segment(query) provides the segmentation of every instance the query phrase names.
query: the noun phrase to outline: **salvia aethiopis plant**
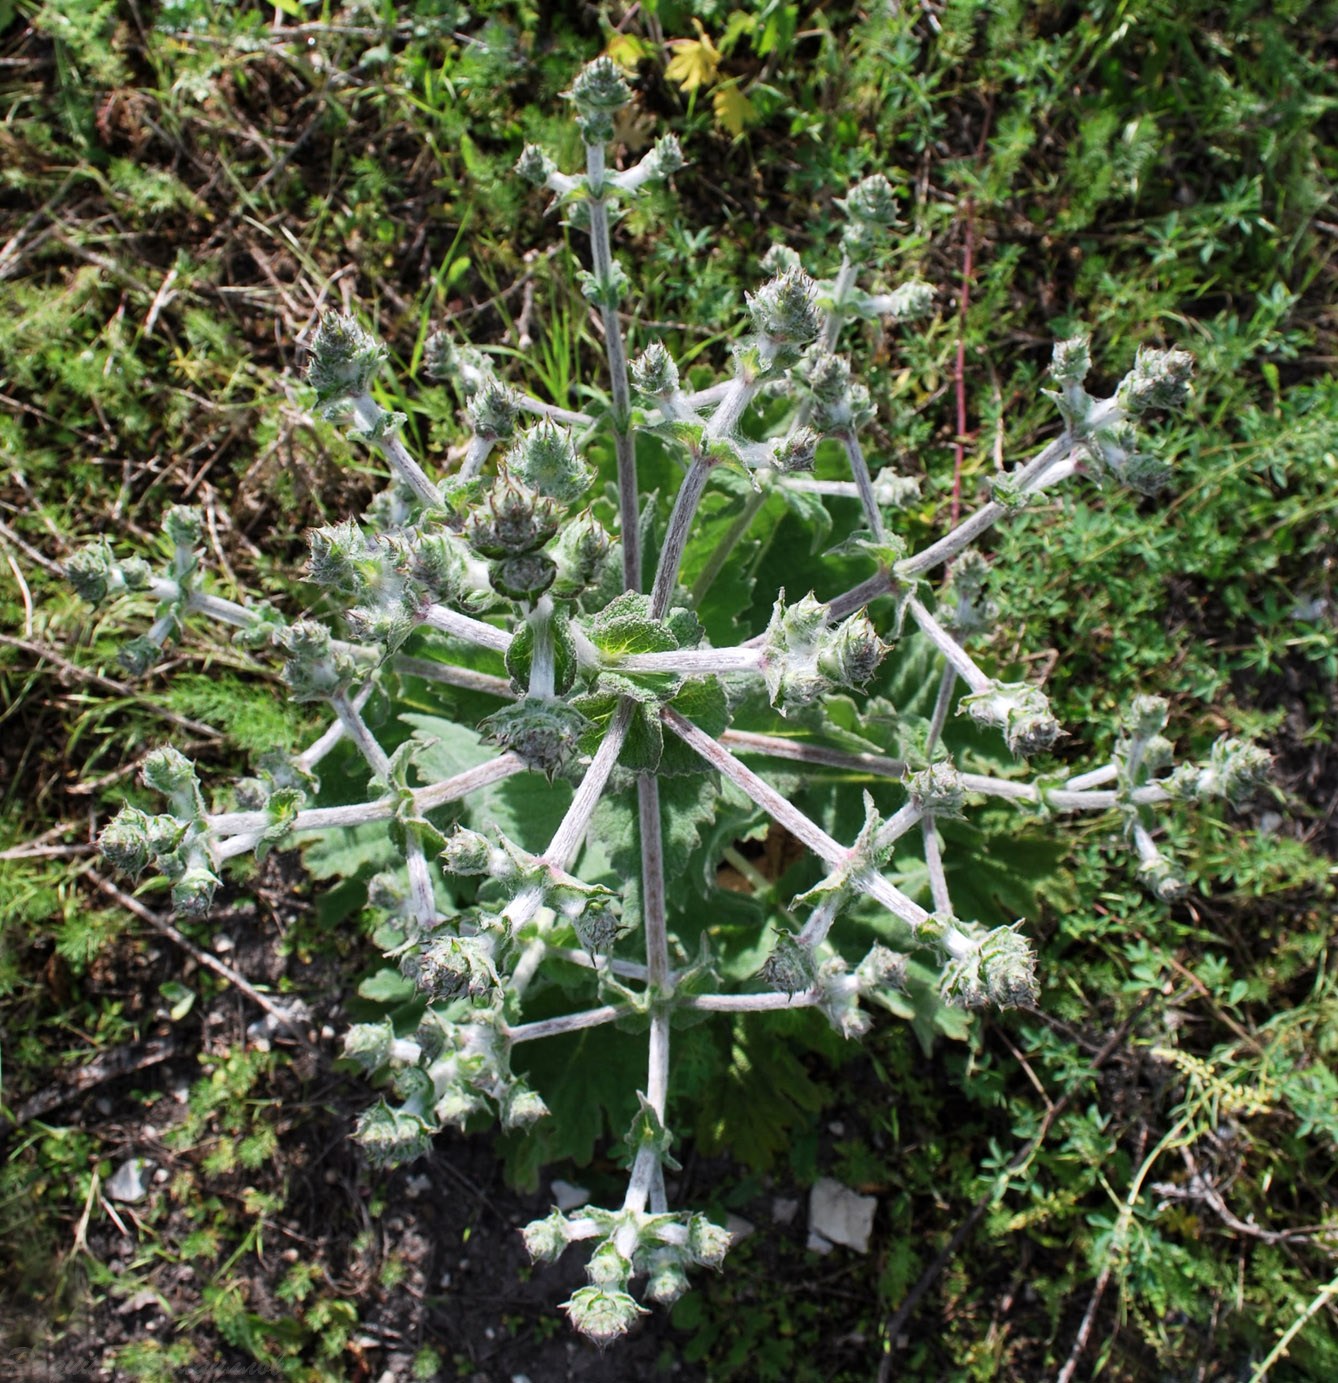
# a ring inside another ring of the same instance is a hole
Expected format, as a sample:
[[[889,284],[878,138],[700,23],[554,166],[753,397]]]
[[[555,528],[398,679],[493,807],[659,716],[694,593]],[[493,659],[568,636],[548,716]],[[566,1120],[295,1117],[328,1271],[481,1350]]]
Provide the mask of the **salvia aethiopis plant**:
[[[482,352],[434,337],[429,366],[459,392],[470,437],[448,465],[423,464],[400,440],[402,418],[375,399],[384,350],[351,316],[327,316],[308,347],[316,409],[385,459],[392,481],[364,515],[311,532],[308,574],[321,615],[296,618],[210,593],[196,512],[175,507],[163,525],[172,556],[164,571],[98,543],[69,562],[70,580],[94,604],[133,592],[160,602],[157,620],[123,650],[128,669],[145,671],[194,615],[224,622],[247,647],[279,656],[292,697],[327,709],[330,728],[295,758],[267,757],[224,806],[210,806],[190,761],[170,747],[149,756],[142,781],[163,797],[158,815],[127,806],[102,832],[103,854],[132,877],[156,870],[181,914],[207,916],[228,860],[289,843],[379,831],[385,868],[367,886],[378,941],[418,996],[383,1019],[351,1027],[343,1048],[386,1092],[362,1115],[356,1135],[376,1164],[400,1164],[427,1152],[437,1131],[490,1115],[520,1131],[551,1115],[524,1075],[533,1043],[608,1025],[646,1034],[646,1063],[625,1145],[628,1177],[620,1204],[553,1213],[523,1231],[537,1259],[583,1244],[589,1281],[564,1304],[575,1328],[604,1343],[625,1333],[650,1301],[673,1302],[696,1266],[719,1266],[730,1243],[724,1228],[669,1203],[676,1035],[699,1023],[813,1006],[847,1039],[867,1030],[869,1004],[900,1011],[909,969],[932,974],[938,1002],[969,1007],[1031,1004],[1039,994],[1035,957],[1017,918],[960,916],[953,905],[941,826],[994,797],[1043,814],[1102,812],[1122,822],[1132,868],[1159,899],[1177,898],[1187,881],[1160,841],[1175,803],[1247,794],[1268,766],[1262,751],[1224,739],[1206,763],[1176,762],[1161,700],[1140,697],[1127,710],[1111,760],[1085,771],[1025,776],[1019,761],[1048,752],[1063,732],[1038,686],[989,676],[970,649],[991,622],[987,561],[971,546],[996,524],[1076,478],[1153,494],[1169,477],[1144,443],[1144,417],[1186,399],[1193,361],[1179,350],[1143,350],[1110,398],[1088,394],[1088,343],[1066,339],[1053,350],[1057,436],[998,480],[974,512],[922,550],[909,552],[897,525],[915,483],[869,460],[860,439],[876,405],[839,350],[849,323],[906,321],[933,308],[925,283],[877,284],[897,210],[888,181],[875,175],[848,190],[835,274],[811,278],[791,249],[776,246],[762,267],[726,379],[690,382],[663,342],[649,340],[628,360],[629,280],[610,248],[619,211],[682,164],[672,136],[623,171],[608,166],[614,116],[631,95],[619,70],[604,58],[583,69],[569,93],[585,146],[585,169],[563,173],[541,149],[527,148],[518,167],[588,239],[590,267],[577,274],[607,356],[589,413],[556,407],[507,384]],[[845,533],[824,564],[846,574],[837,588],[758,591],[770,618],[739,628],[752,596],[712,603],[722,584],[747,592],[769,567],[735,571],[753,523],[778,497],[792,532]],[[810,854],[807,890],[787,899],[736,847],[772,822]],[[918,665],[929,712],[889,755],[891,670]],[[713,875],[729,857],[768,899],[743,938]],[[318,798],[321,763],[346,740],[365,764],[355,801]],[[1004,752],[970,761],[981,732],[953,736],[956,725],[983,727]],[[483,696],[497,708],[462,725],[452,708]],[[794,802],[823,774],[830,790],[811,813]],[[509,791],[511,834],[494,811]]]

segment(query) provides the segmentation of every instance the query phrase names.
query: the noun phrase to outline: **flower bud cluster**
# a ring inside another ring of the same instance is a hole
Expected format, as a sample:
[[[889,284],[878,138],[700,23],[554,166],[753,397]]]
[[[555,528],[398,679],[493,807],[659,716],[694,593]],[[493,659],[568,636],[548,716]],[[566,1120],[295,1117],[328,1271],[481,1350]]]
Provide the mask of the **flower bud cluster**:
[[[587,1261],[588,1286],[578,1289],[563,1306],[574,1328],[603,1346],[623,1337],[645,1311],[629,1290],[633,1278],[645,1276],[645,1297],[662,1305],[672,1304],[687,1288],[689,1267],[720,1268],[732,1242],[729,1232],[702,1215],[649,1214],[643,1211],[583,1208],[566,1216],[559,1210],[524,1227],[522,1234],[527,1249],[536,1261],[555,1262],[570,1243],[599,1238]]]
[[[458,344],[446,331],[436,331],[428,337],[424,351],[424,366],[429,378],[453,383],[460,395],[467,399],[488,386],[497,386],[498,382],[490,359],[482,352],[471,346]]]
[[[331,313],[324,316],[310,344],[307,371],[308,382],[316,389],[318,405],[325,416],[332,417],[354,400],[368,393],[372,381],[387,356],[384,348],[350,315]]]
[[[608,143],[613,138],[614,118],[631,100],[631,91],[615,63],[607,57],[601,57],[583,67],[568,95],[575,106],[578,126],[587,145],[600,145]]]
[[[849,362],[827,351],[810,351],[802,369],[802,375],[811,393],[812,403],[810,414],[814,427],[823,435],[852,436],[871,421],[875,412],[867,387],[852,380]]]
[[[277,634],[276,645],[287,655],[282,673],[296,702],[327,700],[346,691],[352,683],[369,672],[371,657],[358,650],[336,644],[326,626],[314,620],[305,619],[296,622]]]
[[[1125,377],[1118,388],[1116,397],[1120,407],[1128,416],[1137,418],[1154,409],[1178,410],[1185,405],[1192,392],[1192,377],[1195,363],[1193,355],[1184,351],[1139,347],[1134,368]]]
[[[845,198],[837,201],[847,214],[848,222],[841,235],[841,247],[846,258],[853,264],[859,265],[871,262],[886,243],[890,229],[896,224],[898,209],[895,197],[886,178],[880,174],[875,174],[854,185]]]
[[[755,337],[736,351],[740,367],[753,379],[775,379],[798,362],[803,347],[817,337],[821,328],[821,319],[817,303],[817,285],[802,269],[794,268],[777,275],[755,293],[744,295]]]
[[[1050,748],[1063,732],[1050,711],[1048,700],[1039,689],[1024,683],[1004,684],[994,680],[988,688],[962,698],[961,704],[978,724],[1002,728],[1010,751],[1021,757],[1027,757]]]
[[[432,1137],[446,1126],[463,1127],[473,1115],[494,1109],[505,1128],[522,1128],[547,1114],[543,1100],[510,1071],[509,1045],[502,1029],[500,1011],[491,996],[475,1001],[462,1018],[447,1017],[448,1010],[429,1003],[411,1037],[398,1037],[390,1020],[354,1026],[346,1037],[344,1055],[370,1072],[388,1072],[398,1105],[382,1100],[362,1113],[354,1135],[374,1163],[383,1166],[401,1165],[429,1151]]]
[[[985,593],[989,574],[989,562],[975,549],[969,549],[957,557],[950,568],[946,592],[939,605],[944,625],[962,638],[987,631],[993,626],[998,609]]]
[[[144,785],[168,797],[170,814],[151,816],[127,804],[100,834],[99,850],[112,866],[136,879],[150,864],[170,882],[173,909],[190,917],[207,914],[220,881],[214,872],[204,820],[205,810],[193,763],[173,748],[165,747],[148,754],[140,774]]]
[[[1265,782],[1273,761],[1268,752],[1247,741],[1224,736],[1213,744],[1207,765],[1186,764],[1178,768],[1167,781],[1167,788],[1180,800],[1190,801],[1208,798],[1223,798],[1236,806],[1245,801]]]
[[[1015,926],[1002,926],[970,939],[969,947],[949,961],[942,979],[941,992],[945,1002],[965,1008],[980,1008],[990,1004],[1000,1007],[1026,1006],[1034,1003],[1039,992],[1035,972],[1035,956],[1028,943]],[[955,936],[966,936],[965,932],[957,929]]]
[[[810,594],[795,604],[786,607],[783,590],[776,602],[763,645],[762,668],[772,703],[783,715],[788,708],[809,704],[838,686],[860,688],[871,678],[889,648],[879,637],[866,612],[860,610],[834,627],[827,623],[827,607]]]
[[[663,345],[657,342],[648,347],[631,362],[630,372],[633,386],[642,394],[666,401],[678,394],[680,389],[680,379],[677,367],[671,355]]]
[[[957,819],[962,817],[965,794],[961,776],[953,764],[945,762],[936,762],[925,769],[908,775],[906,785],[912,804],[929,816],[939,819]]]
[[[73,553],[65,562],[65,574],[80,598],[97,608],[110,598],[128,592],[141,592],[148,589],[152,581],[152,570],[144,559],[132,558],[118,561],[114,556],[109,543],[103,538]]]
[[[843,957],[834,954],[826,958],[818,969],[814,984],[820,995],[818,1006],[836,1033],[849,1041],[863,1036],[871,1027],[871,1017],[860,1007],[860,1000],[869,998],[884,1005],[890,1005],[893,994],[904,990],[908,962],[906,956],[881,945],[874,945],[852,973]]]
[[[551,782],[566,767],[578,749],[581,736],[590,723],[577,708],[557,700],[528,697],[487,716],[478,728],[491,742],[518,755],[531,770],[544,773]]]

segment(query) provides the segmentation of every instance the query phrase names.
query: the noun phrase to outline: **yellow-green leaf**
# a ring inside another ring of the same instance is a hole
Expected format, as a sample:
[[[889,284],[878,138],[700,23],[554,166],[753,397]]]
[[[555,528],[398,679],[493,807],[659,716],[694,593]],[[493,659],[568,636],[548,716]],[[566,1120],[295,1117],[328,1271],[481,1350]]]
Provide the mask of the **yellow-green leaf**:
[[[641,61],[653,55],[655,50],[652,44],[637,35],[619,33],[613,35],[605,49],[605,55],[626,73],[634,73]]]
[[[717,88],[712,97],[716,122],[729,133],[736,137],[740,136],[748,126],[756,121],[757,113],[753,104],[736,83],[730,83]]]
[[[699,21],[694,18],[693,23],[698,33],[698,38],[669,40],[668,46],[676,50],[666,69],[666,76],[677,83],[684,92],[693,93],[702,85],[714,82],[718,71],[721,55]]]

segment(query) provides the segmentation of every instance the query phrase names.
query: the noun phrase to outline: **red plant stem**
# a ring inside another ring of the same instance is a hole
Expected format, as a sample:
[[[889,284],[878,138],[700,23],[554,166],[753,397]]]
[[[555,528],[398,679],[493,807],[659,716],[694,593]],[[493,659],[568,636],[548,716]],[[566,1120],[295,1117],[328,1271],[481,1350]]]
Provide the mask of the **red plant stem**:
[[[956,404],[956,440],[954,444],[954,469],[950,517],[953,527],[958,523],[961,507],[962,477],[964,465],[967,428],[967,406],[965,382],[965,344],[974,260],[974,202],[969,196],[965,202],[965,241],[959,309],[959,328],[957,341],[954,385]]]

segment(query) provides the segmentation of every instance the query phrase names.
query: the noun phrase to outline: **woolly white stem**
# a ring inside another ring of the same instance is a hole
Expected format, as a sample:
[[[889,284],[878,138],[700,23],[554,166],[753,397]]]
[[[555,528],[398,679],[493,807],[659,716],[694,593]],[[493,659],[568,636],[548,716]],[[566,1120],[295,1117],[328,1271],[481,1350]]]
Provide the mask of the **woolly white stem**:
[[[411,489],[417,497],[430,507],[439,507],[442,502],[441,494],[395,433],[373,439],[372,443],[381,453],[401,481]],[[353,418],[360,429],[372,434],[386,412],[367,394],[361,394],[352,401]]]
[[[479,620],[452,610],[439,604],[430,605],[421,620],[429,627],[456,638],[504,653],[510,648],[511,636],[503,630]]]
[[[988,692],[993,682],[979,668],[970,656],[916,598],[912,597],[907,602],[907,608],[921,629],[942,653],[957,674],[975,693]]]
[[[540,1020],[505,1028],[505,1036],[513,1045],[574,1031],[604,1025],[632,1012],[631,1005],[607,1005],[597,1009]]]

